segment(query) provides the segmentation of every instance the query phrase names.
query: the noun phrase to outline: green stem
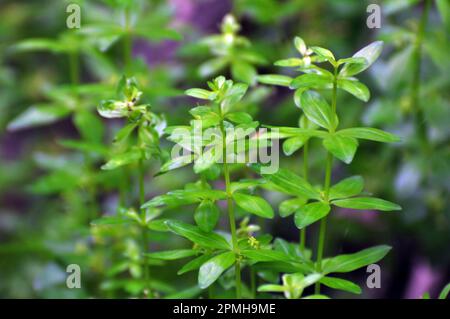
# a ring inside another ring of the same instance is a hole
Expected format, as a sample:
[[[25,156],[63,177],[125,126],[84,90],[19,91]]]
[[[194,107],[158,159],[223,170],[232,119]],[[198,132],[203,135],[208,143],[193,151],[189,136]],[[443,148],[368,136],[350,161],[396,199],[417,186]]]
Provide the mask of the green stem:
[[[125,8],[125,33],[123,41],[124,65],[124,71],[126,74],[130,72],[130,65],[132,57],[132,40],[130,30],[130,15],[129,8]]]
[[[425,0],[424,7],[419,25],[414,49],[413,58],[413,77],[411,87],[411,99],[412,109],[414,113],[414,119],[416,130],[418,134],[419,140],[424,149],[427,149],[428,142],[427,131],[424,113],[420,105],[420,87],[422,51],[423,41],[425,34],[426,24],[427,26],[429,12],[431,4],[431,0]]]
[[[252,297],[254,299],[256,299],[256,288],[257,282],[256,284],[257,279],[257,275],[255,269],[252,267],[250,267],[250,276],[251,284],[250,282],[251,287]]]
[[[308,181],[308,157],[309,147],[309,143],[310,142],[306,141],[303,147],[303,175],[305,180]],[[303,254],[305,250],[306,238],[306,228],[302,228],[300,231],[300,250],[302,254]]]
[[[239,299],[241,298],[241,270],[239,258],[240,257],[236,229],[236,223],[235,219],[234,208],[230,186],[230,177],[229,168],[227,163],[226,142],[226,133],[223,121],[221,121],[220,127],[222,135],[223,150],[222,154],[223,158],[223,165],[225,184],[227,196],[227,200],[228,214],[231,233],[233,250],[236,256],[235,269],[236,298]]]
[[[319,240],[317,250],[317,258],[316,271],[320,273],[322,270],[322,260],[324,251],[326,230],[327,226],[327,215],[320,221]],[[329,194],[331,182],[331,177],[333,161],[333,155],[328,151],[327,155],[325,175],[324,188],[324,201],[328,202],[329,198]],[[336,66],[334,69],[334,74],[332,96],[332,116],[335,116],[336,112],[337,96],[337,73],[338,69]],[[315,285],[315,294],[320,294],[320,284],[318,281]],[[330,128],[329,132],[334,134],[335,128]]]
[[[145,211],[142,209],[141,214],[143,223],[142,230],[142,250],[143,256],[144,288],[145,286],[144,293],[145,297],[151,296],[150,283],[150,277],[148,260],[144,255],[147,250],[149,245],[148,232],[146,221]],[[141,207],[145,202],[145,191],[144,176],[144,172],[143,161],[139,160],[138,166],[139,182],[139,202]]]
[[[79,57],[77,52],[72,52],[70,53],[69,54],[69,69],[70,79],[72,84],[75,85],[79,84]]]

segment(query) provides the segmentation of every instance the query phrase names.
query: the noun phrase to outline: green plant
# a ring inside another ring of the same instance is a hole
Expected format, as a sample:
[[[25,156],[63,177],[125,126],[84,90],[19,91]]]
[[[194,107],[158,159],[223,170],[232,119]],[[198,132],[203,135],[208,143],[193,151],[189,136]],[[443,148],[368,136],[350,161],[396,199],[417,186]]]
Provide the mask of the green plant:
[[[369,89],[354,77],[369,67],[379,57],[382,47],[382,42],[375,42],[362,49],[349,58],[336,59],[333,53],[327,49],[315,46],[308,48],[302,38],[296,37],[294,43],[302,58],[293,58],[277,61],[276,65],[286,67],[294,67],[303,74],[293,79],[283,75],[261,75],[258,80],[263,83],[286,86],[294,90],[294,102],[304,113],[299,122],[299,128],[279,127],[280,138],[287,138],[282,145],[286,155],[290,155],[305,145],[304,154],[304,178],[287,171],[280,171],[272,175],[262,175],[274,184],[284,193],[298,196],[295,199],[283,202],[279,210],[283,217],[295,213],[295,225],[302,231],[311,224],[320,221],[320,226],[315,269],[318,273],[322,273],[325,267],[323,259],[327,221],[332,206],[354,209],[365,209],[385,211],[399,210],[400,206],[384,200],[360,195],[365,187],[361,176],[347,178],[332,186],[331,177],[334,157],[347,164],[351,163],[358,147],[358,139],[363,139],[381,142],[395,142],[400,140],[392,134],[375,128],[357,127],[338,130],[339,118],[337,112],[337,94],[338,88],[367,103],[370,96]],[[308,140],[313,137],[321,139],[327,153],[323,186],[317,189],[307,182],[308,173]],[[324,97],[313,90],[331,90],[331,107]],[[326,61],[331,67],[332,72],[317,65]],[[304,233],[301,233],[300,247],[304,248]],[[320,294],[320,281],[317,281],[315,293]]]
[[[184,190],[173,191],[153,199],[146,203],[143,208],[159,206],[174,206],[192,204],[199,204],[194,215],[197,227],[178,221],[168,221],[167,225],[171,231],[188,239],[195,244],[194,248],[183,252],[178,251],[155,253],[151,257],[170,258],[181,258],[194,255],[201,255],[185,265],[178,273],[180,274],[199,268],[198,280],[200,288],[207,288],[217,280],[226,270],[234,265],[236,297],[240,299],[242,294],[241,277],[241,269],[246,262],[247,250],[262,244],[251,235],[257,228],[244,222],[238,230],[236,222],[235,204],[246,212],[265,218],[273,218],[273,209],[263,198],[249,194],[249,190],[258,185],[258,181],[248,180],[232,181],[230,169],[231,165],[228,158],[236,153],[248,150],[251,146],[246,142],[244,149],[239,150],[236,145],[246,139],[249,133],[235,135],[232,130],[254,130],[258,125],[248,113],[235,111],[234,107],[243,97],[247,89],[247,84],[235,83],[220,76],[208,83],[209,89],[188,89],[185,94],[209,102],[206,106],[195,107],[189,112],[195,117],[190,126],[168,128],[169,139],[188,151],[188,154],[171,159],[160,168],[162,173],[194,162],[194,172],[203,176],[199,182],[186,186]],[[228,221],[231,237],[228,241],[226,236],[213,232],[220,216],[220,212],[216,205],[219,200],[226,200],[228,215]],[[210,178],[214,179],[222,170],[225,186],[224,190],[212,189],[206,180]]]
[[[138,175],[139,205],[143,205],[145,200],[145,178],[144,161],[161,157],[161,151],[159,147],[159,140],[166,122],[159,116],[152,112],[150,104],[138,104],[142,93],[138,88],[134,79],[123,77],[117,86],[118,100],[103,100],[98,108],[100,115],[106,118],[126,118],[128,123],[116,135],[114,139],[115,148],[111,157],[101,168],[105,170],[112,170],[125,165],[137,165]],[[161,230],[161,221],[156,219],[161,212],[156,209],[141,209],[139,214],[133,209],[124,209],[125,202],[122,198],[118,216],[108,217],[103,217],[92,222],[93,225],[110,225],[133,224],[140,227],[142,248],[138,260],[143,271],[144,295],[151,295],[150,286],[149,264],[148,259],[145,255],[149,245],[148,230]],[[133,142],[129,143],[130,138]]]

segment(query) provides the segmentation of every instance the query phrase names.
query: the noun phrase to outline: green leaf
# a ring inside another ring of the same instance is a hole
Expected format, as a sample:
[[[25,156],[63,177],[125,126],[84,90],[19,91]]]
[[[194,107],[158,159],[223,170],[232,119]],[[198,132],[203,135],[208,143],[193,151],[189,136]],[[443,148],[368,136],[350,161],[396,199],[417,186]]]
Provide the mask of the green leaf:
[[[302,229],[311,224],[321,219],[329,214],[331,208],[328,204],[321,202],[313,202],[315,203],[310,203],[303,206],[295,213],[295,223],[298,229]]]
[[[128,138],[128,137],[133,131],[137,126],[137,123],[130,123],[120,129],[116,134],[114,138],[114,142],[117,143],[119,143],[123,141]]]
[[[225,118],[235,123],[240,124],[249,123],[253,121],[253,119],[251,115],[245,112],[234,112],[226,114]]]
[[[280,86],[289,87],[292,80],[292,78],[288,76],[280,75],[270,74],[268,75],[261,75],[257,76],[257,79],[259,83],[272,85],[276,85]]]
[[[309,137],[303,136],[297,136],[299,137],[294,137],[286,139],[283,143],[282,148],[283,146],[283,151],[286,156],[290,156],[304,145],[307,140],[308,142]]]
[[[358,253],[341,255],[335,257],[323,260],[322,267],[323,265],[323,274],[333,273],[337,272],[338,273],[350,272],[360,268],[377,262],[383,258],[391,250],[391,246],[380,245],[357,252]]]
[[[208,254],[206,254],[198,257],[185,264],[177,273],[179,275],[181,275],[187,272],[189,272],[200,268],[202,264],[204,264],[207,260],[211,259],[212,256]]]
[[[179,249],[175,250],[165,251],[149,253],[145,254],[147,257],[156,259],[167,260],[174,260],[181,259],[192,256],[196,255],[198,253],[196,250],[190,249]]]
[[[323,277],[320,281],[320,283],[328,287],[339,290],[345,291],[356,294],[361,294],[361,288],[356,284],[350,281],[344,279],[331,277]]]
[[[160,171],[158,174],[166,172],[175,169],[185,166],[189,164],[193,161],[194,157],[192,154],[190,155],[186,155],[177,157],[168,161],[161,166]]]
[[[258,186],[264,183],[264,181],[262,180],[248,179],[244,179],[237,182],[232,182],[230,185],[230,189],[231,193],[233,193],[240,190],[245,189],[253,188]]]
[[[49,51],[55,53],[63,53],[68,51],[66,47],[62,44],[57,41],[49,39],[39,38],[35,38],[33,39],[27,39],[22,41],[18,43],[12,47],[13,52],[19,52],[42,51]]]
[[[196,88],[192,88],[194,89],[189,89],[185,91],[185,94],[192,97],[200,99],[209,100],[213,100],[216,98],[216,94],[207,90]]]
[[[258,287],[258,292],[284,292],[287,288],[281,285],[270,284],[266,284]]]
[[[331,203],[337,206],[343,208],[358,209],[363,210],[367,209],[372,210],[388,211],[392,211],[401,210],[400,206],[396,204],[382,199],[369,197],[355,197],[357,198],[352,198],[336,200]]]
[[[294,39],[294,45],[296,49],[297,49],[300,54],[305,55],[306,51],[307,51],[307,47],[303,39],[297,36]]]
[[[125,165],[138,162],[142,157],[142,153],[141,150],[135,149],[127,152],[115,155],[105,164],[101,167],[101,169],[106,170],[112,170]]]
[[[315,199],[320,199],[320,193],[305,180],[301,177],[295,174],[291,171],[286,169],[280,168],[276,173],[272,174],[263,174],[259,171],[260,174],[268,181],[275,185],[277,189],[287,194],[298,196],[304,196],[308,198]]]
[[[236,83],[228,90],[227,91],[225,97],[222,102],[221,104],[222,112],[226,114],[229,110],[231,108],[241,100],[244,96],[247,91],[248,87],[248,85],[243,83]]]
[[[339,88],[344,90],[351,94],[357,98],[365,102],[367,102],[370,98],[370,92],[366,85],[365,85],[357,80],[342,79],[338,79],[337,83],[338,87]]]
[[[256,249],[254,250],[242,250],[241,253],[244,256],[256,262],[270,262],[274,261],[274,262],[278,261],[279,262],[292,262],[299,261],[294,259],[290,256],[280,251],[271,250],[265,249]]]
[[[401,139],[392,133],[386,132],[375,128],[357,127],[355,128],[351,128],[340,130],[335,134],[344,136],[375,141],[382,142],[397,142]]]
[[[305,91],[301,96],[301,106],[305,114],[309,120],[315,123],[320,126],[329,130],[334,130],[337,126],[337,117],[333,113],[331,108],[323,97],[316,92],[312,91]]]
[[[274,65],[284,67],[295,67],[303,65],[303,63],[302,59],[296,58],[287,58],[289,59],[284,59],[276,61],[274,64]]]
[[[331,87],[333,79],[325,75],[312,73],[307,73],[309,74],[304,74],[299,76],[292,80],[289,87],[292,89],[297,89],[301,88],[308,89],[320,89],[324,88]]]
[[[63,107],[49,104],[37,104],[39,105],[32,106],[25,111],[19,115],[12,121],[8,124],[7,129],[10,131],[15,131],[34,127],[44,125],[51,124],[67,116],[70,112],[69,110]]]
[[[273,218],[274,214],[273,210],[269,203],[263,199],[259,197],[240,193],[233,193],[233,197],[236,202],[236,204],[244,210],[251,213],[264,218]]]
[[[289,199],[282,202],[281,203],[279,207],[279,213],[282,218],[286,217],[291,215],[301,207],[306,204],[307,200],[308,199],[302,198],[292,198],[294,199]]]
[[[231,72],[233,79],[249,84],[254,84],[256,82],[256,78],[257,74],[256,70],[252,65],[242,61],[234,61],[231,65]]]
[[[309,48],[316,54],[324,59],[328,61],[333,62],[335,61],[335,58],[333,54],[330,50],[323,48],[315,46]]]
[[[204,289],[208,287],[218,279],[222,273],[234,264],[235,260],[235,252],[226,252],[212,258],[205,263],[200,267],[198,280],[199,288]]]
[[[442,290],[440,294],[439,295],[438,299],[447,299],[448,294],[449,296],[450,290],[450,283],[448,283]]]
[[[337,158],[341,160],[347,164],[351,163],[356,152],[358,146],[358,142],[355,138],[349,137],[334,134],[329,136],[323,140],[323,144],[326,149]]]
[[[353,55],[353,57],[357,58],[359,57],[367,59],[365,64],[359,63],[349,63],[345,64],[343,68],[341,69],[340,74],[345,77],[351,76],[359,73],[365,70],[372,65],[381,53],[383,46],[383,41],[376,41],[363,48]]]
[[[334,185],[330,188],[329,197],[330,200],[351,197],[359,194],[363,191],[364,185],[364,179],[360,176],[354,176],[347,178]]]
[[[194,189],[185,189],[179,190],[172,191],[166,194],[154,197],[153,199],[145,203],[141,207],[142,209],[150,207],[166,206],[173,207],[197,203],[203,200],[208,199],[214,201],[219,200],[226,199],[227,195],[224,191],[219,190],[201,189],[200,190]]]
[[[195,243],[201,246],[209,248],[218,249],[230,250],[231,246],[225,238],[217,234],[212,232],[208,233],[203,231],[198,227],[187,224],[182,222],[170,220],[171,221],[165,221],[170,230],[181,236],[186,238]]]
[[[218,221],[220,216],[220,212],[216,205],[212,201],[204,200],[200,204],[195,211],[194,218],[196,222],[200,229],[206,232],[211,232],[214,228]]]

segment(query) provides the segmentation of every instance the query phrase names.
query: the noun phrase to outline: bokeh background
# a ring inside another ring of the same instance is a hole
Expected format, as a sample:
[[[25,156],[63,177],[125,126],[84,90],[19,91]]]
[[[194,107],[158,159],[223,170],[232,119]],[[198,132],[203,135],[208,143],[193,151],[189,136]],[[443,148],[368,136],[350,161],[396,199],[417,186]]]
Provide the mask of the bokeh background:
[[[199,40],[212,34],[220,34],[220,24],[226,13],[233,13],[241,27],[239,33],[251,42],[251,48],[263,58],[256,66],[258,74],[290,72],[272,65],[275,60],[297,55],[291,40],[300,35],[308,44],[329,48],[339,57],[347,57],[374,40],[386,41],[383,53],[370,72],[365,72],[361,79],[371,88],[372,98],[365,104],[344,94],[338,96],[342,127],[365,125],[386,129],[403,137],[395,146],[363,142],[352,165],[336,164],[333,173],[334,181],[354,173],[365,177],[367,191],[399,204],[404,208],[400,213],[355,212],[343,209],[333,213],[327,237],[326,256],[355,251],[377,244],[389,244],[394,248],[380,264],[382,271],[382,288],[369,290],[364,284],[367,273],[363,270],[353,273],[351,279],[362,284],[364,298],[418,298],[428,291],[434,298],[450,279],[450,152],[449,1],[391,0],[387,1],[335,0],[186,0],[152,1],[135,1],[140,7],[137,16],[144,31],[132,39],[133,71],[154,111],[165,113],[170,125],[188,123],[192,101],[183,97],[183,90],[192,87],[203,87],[206,80],[220,73],[230,76],[230,69],[202,71],[202,63],[214,57],[214,51]],[[122,38],[95,30],[98,25],[122,25],[121,1],[2,0],[0,4],[0,296],[4,298],[27,298],[132,297],[138,291],[132,279],[139,270],[133,265],[137,252],[136,243],[127,236],[129,229],[99,229],[90,227],[90,221],[99,216],[114,213],[118,204],[117,185],[124,187],[137,197],[137,189],[118,172],[100,170],[113,136],[122,121],[102,121],[99,116],[87,123],[77,119],[80,112],[88,111],[95,115],[100,100],[110,97],[123,72]],[[296,126],[299,115],[290,90],[254,84],[247,107],[262,124]],[[146,199],[180,187],[196,178],[189,167],[153,179],[159,164],[153,163],[147,167]],[[176,276],[180,264],[175,262],[168,266],[156,264],[152,267],[158,278],[153,284],[166,296],[195,284],[195,275]],[[277,218],[263,225],[266,232],[293,241],[298,240],[298,232],[291,218]],[[67,289],[65,285],[67,264],[78,263],[84,272],[82,289]],[[321,182],[325,155],[319,146],[312,145],[311,179]],[[151,249],[175,248],[181,243],[172,234],[153,233]],[[382,11],[381,29],[369,29],[366,24],[367,5],[378,2]],[[81,30],[69,30],[66,25],[68,3],[78,3],[81,8]],[[281,159],[281,165],[301,173],[301,153]],[[17,45],[30,38],[48,38],[53,44],[29,47]],[[168,212],[170,217],[192,220],[192,208],[184,208]],[[97,149],[86,149],[69,142],[87,138],[97,143]],[[317,226],[308,228],[308,245],[315,247]],[[282,195],[268,192],[264,195],[276,207]],[[179,41],[167,28],[176,30],[184,37]],[[344,293],[332,293],[333,298],[355,297]],[[93,133],[82,128],[87,126],[96,128]],[[131,166],[129,176],[135,177]],[[163,141],[163,148],[171,144]]]

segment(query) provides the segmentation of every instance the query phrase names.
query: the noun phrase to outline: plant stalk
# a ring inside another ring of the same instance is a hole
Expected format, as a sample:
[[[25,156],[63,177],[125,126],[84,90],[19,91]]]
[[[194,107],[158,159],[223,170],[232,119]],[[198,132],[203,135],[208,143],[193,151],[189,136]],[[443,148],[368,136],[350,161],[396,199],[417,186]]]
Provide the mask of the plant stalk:
[[[431,0],[425,0],[422,15],[420,21],[414,48],[413,59],[413,77],[411,87],[411,99],[412,109],[414,113],[414,123],[419,140],[424,149],[428,148],[428,143],[427,130],[424,113],[420,105],[421,73],[421,66],[422,54],[423,40],[425,35],[425,31],[428,20],[429,12],[431,4]]]
[[[310,142],[306,141],[303,147],[303,175],[305,180],[308,181],[308,159],[309,147],[309,143]],[[300,250],[302,254],[303,254],[305,250],[306,238],[306,228],[302,228],[300,231]]]
[[[125,17],[125,33],[123,41],[124,67],[124,71],[127,75],[130,71],[130,65],[132,57],[132,40],[130,30],[130,12],[129,8],[126,8],[124,13]]]
[[[151,296],[150,283],[150,277],[148,260],[144,255],[147,250],[149,245],[148,232],[146,221],[145,210],[141,210],[141,214],[143,222],[142,229],[141,227],[142,235],[141,233],[142,239],[142,246],[143,262],[144,284],[144,296],[147,297]],[[144,174],[143,161],[139,160],[138,164],[139,182],[139,202],[141,207],[145,202],[145,193]]]
[[[327,215],[320,221],[319,239],[317,251],[317,260],[316,269],[318,273],[322,272],[322,260],[324,251],[326,230],[327,226]],[[324,188],[324,199],[327,203],[329,199],[329,194],[331,182],[331,177],[333,161],[333,156],[329,151],[327,155]],[[334,69],[334,74],[332,94],[332,116],[335,116],[336,112],[337,96],[337,73],[338,69],[336,66]],[[315,285],[315,294],[320,294],[320,284],[318,281]],[[329,130],[330,133],[334,133],[335,129],[333,128]]]
[[[235,216],[234,212],[234,208],[230,186],[230,176],[229,169],[227,161],[226,144],[226,133],[222,119],[220,126],[222,136],[223,152],[222,150],[223,161],[223,165],[225,184],[227,196],[227,204],[229,221],[232,239],[233,250],[236,256],[235,269],[236,298],[241,300],[241,270],[239,258],[239,250],[237,237]]]

